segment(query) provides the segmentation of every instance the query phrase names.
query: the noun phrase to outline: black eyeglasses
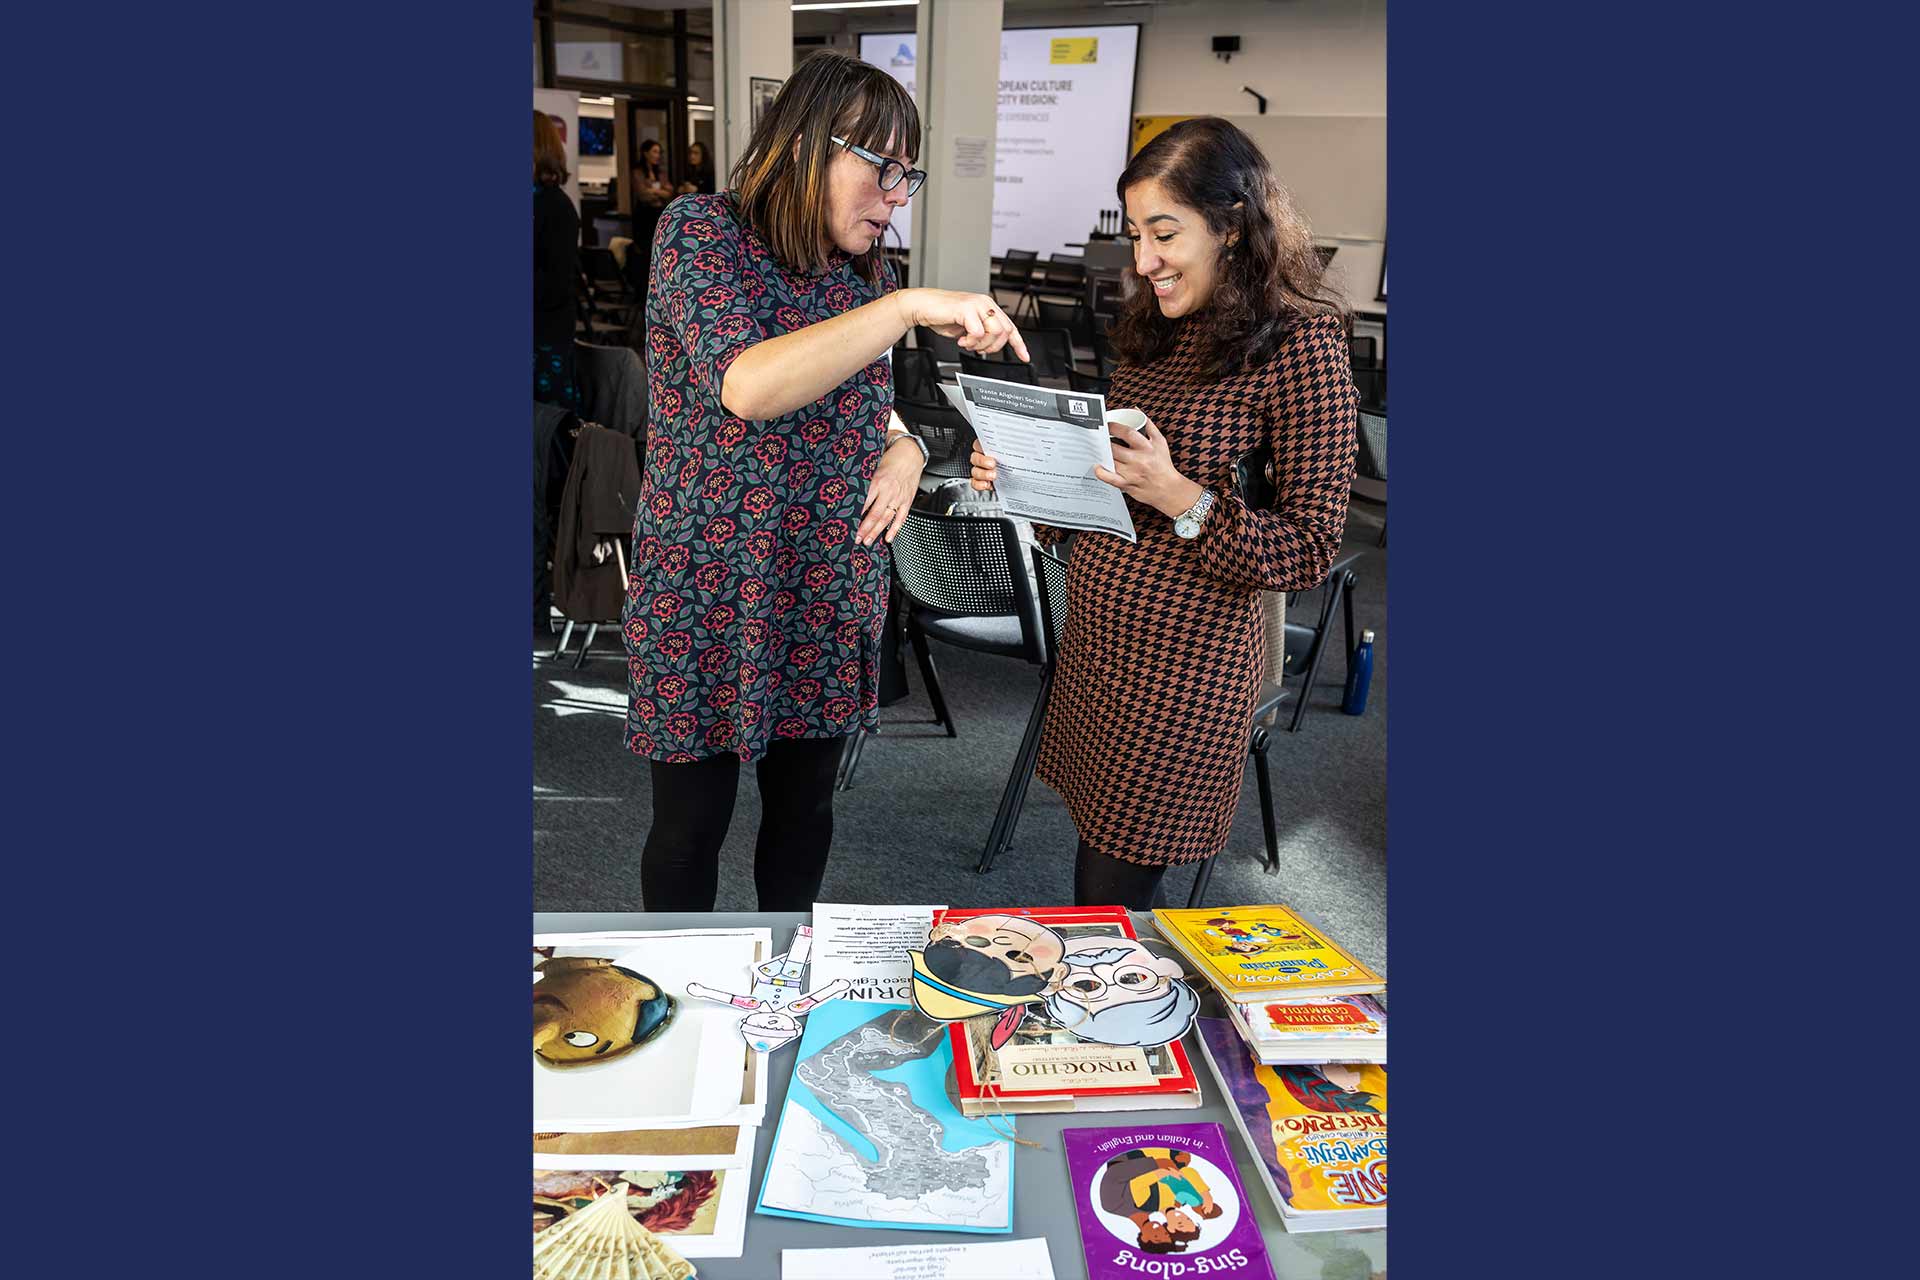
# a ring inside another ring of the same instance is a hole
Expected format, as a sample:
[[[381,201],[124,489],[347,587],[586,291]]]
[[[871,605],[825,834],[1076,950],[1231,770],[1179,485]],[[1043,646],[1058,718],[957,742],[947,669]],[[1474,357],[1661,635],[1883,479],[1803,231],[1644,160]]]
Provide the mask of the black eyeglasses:
[[[883,157],[837,136],[831,136],[830,141],[842,146],[858,157],[878,167],[878,182],[881,189],[889,191],[897,187],[904,178],[908,183],[908,194],[910,198],[917,193],[929,175],[924,170],[910,169],[898,161]]]

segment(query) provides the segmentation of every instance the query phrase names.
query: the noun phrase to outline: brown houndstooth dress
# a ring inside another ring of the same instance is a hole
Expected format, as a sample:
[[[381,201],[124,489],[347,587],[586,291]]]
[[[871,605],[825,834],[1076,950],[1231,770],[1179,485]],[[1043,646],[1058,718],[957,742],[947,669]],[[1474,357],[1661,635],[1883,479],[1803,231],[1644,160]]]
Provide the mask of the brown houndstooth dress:
[[[1301,322],[1267,366],[1203,386],[1197,379],[1193,328],[1187,327],[1170,353],[1150,367],[1119,367],[1107,403],[1112,408],[1139,408],[1165,434],[1175,469],[1215,492],[1216,504],[1199,538],[1182,541],[1162,513],[1128,499],[1139,543],[1093,532],[1077,538],[1069,563],[1069,614],[1038,758],[1038,775],[1064,798],[1082,839],[1099,851],[1132,863],[1162,865],[1202,860],[1223,848],[1235,813],[1248,754],[1248,735],[1265,665],[1260,591],[1310,589],[1324,580],[1339,547],[1346,519],[1355,454],[1356,399],[1344,327],[1334,316]],[[1234,490],[1231,466],[1242,453],[1264,443],[1273,449],[1280,501],[1275,510],[1251,513]]]

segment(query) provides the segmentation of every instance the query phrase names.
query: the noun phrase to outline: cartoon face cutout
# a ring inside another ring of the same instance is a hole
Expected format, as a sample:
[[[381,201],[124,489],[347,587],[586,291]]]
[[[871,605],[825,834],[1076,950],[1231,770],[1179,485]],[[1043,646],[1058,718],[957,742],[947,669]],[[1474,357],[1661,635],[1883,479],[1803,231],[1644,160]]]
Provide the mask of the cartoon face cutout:
[[[615,1059],[652,1039],[672,1020],[675,1000],[647,978],[601,957],[564,957],[546,960],[535,967],[544,977],[533,985],[533,1045],[536,1056],[552,1067],[571,1067]]]
[[[943,981],[962,990],[1005,996],[1041,996],[1059,979],[1065,946],[1063,939],[1051,929],[1032,920],[1010,915],[993,915],[943,922],[932,929],[924,956],[927,969]]]
[[[1189,1030],[1199,1001],[1181,979],[1185,974],[1178,962],[1155,956],[1137,939],[1090,937],[1074,940],[1063,956],[1065,975],[1057,992],[1046,1001],[1049,1015],[1083,1039],[1118,1045],[1159,1046],[1179,1037]]]

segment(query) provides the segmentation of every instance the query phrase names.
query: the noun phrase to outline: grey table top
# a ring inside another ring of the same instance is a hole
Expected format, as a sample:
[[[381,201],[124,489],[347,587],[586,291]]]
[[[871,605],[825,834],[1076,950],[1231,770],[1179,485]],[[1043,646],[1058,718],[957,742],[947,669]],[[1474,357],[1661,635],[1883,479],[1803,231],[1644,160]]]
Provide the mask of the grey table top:
[[[1219,1097],[1219,1088],[1192,1036],[1184,1043],[1202,1085],[1203,1103],[1198,1109],[1114,1113],[1021,1115],[1016,1123],[1019,1137],[1041,1143],[1040,1148],[1016,1147],[1015,1184],[1018,1188],[1013,1231],[1009,1236],[887,1229],[864,1231],[748,1211],[743,1257],[694,1259],[700,1280],[779,1280],[781,1250],[792,1248],[881,1247],[919,1243],[983,1242],[1040,1236],[1046,1237],[1057,1280],[1084,1280],[1086,1274],[1075,1207],[1066,1176],[1066,1159],[1059,1135],[1062,1128],[1215,1122],[1224,1128],[1248,1201],[1253,1204],[1278,1280],[1362,1280],[1385,1273],[1386,1232],[1373,1231],[1288,1234],[1254,1171],[1256,1162]],[[810,922],[810,913],[535,913],[535,933],[556,932],[764,926],[772,929],[776,949],[784,948],[795,925]],[[796,1045],[788,1045],[770,1057],[767,1120],[757,1133],[750,1187],[756,1200],[795,1060]],[[1152,933],[1150,917],[1141,932]],[[1203,1012],[1219,1012],[1203,1003]]]

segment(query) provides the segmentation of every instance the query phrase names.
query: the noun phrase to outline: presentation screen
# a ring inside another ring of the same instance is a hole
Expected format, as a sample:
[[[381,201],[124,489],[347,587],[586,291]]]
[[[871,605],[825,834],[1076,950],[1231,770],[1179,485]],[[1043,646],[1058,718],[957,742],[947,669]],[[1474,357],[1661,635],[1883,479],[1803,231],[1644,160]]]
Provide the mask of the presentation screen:
[[[1116,208],[1114,186],[1127,161],[1139,27],[1123,26],[1010,29],[1002,32],[991,253],[1000,257],[1010,248],[1036,251],[1043,261],[1051,252],[1079,252],[1103,209]],[[916,96],[916,35],[907,33],[861,35],[861,59],[888,71]],[[895,212],[892,226],[902,248],[910,245],[908,210]],[[931,185],[944,177],[935,157],[922,157]]]

